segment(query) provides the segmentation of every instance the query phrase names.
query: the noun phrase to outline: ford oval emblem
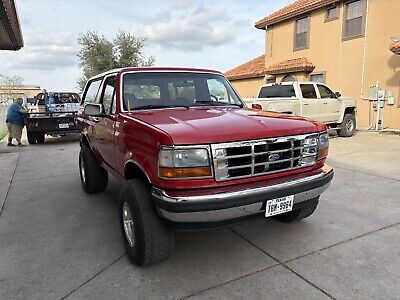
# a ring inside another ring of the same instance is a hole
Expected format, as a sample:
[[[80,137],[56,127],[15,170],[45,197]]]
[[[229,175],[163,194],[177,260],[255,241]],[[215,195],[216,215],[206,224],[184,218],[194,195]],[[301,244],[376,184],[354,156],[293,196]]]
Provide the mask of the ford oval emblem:
[[[271,154],[270,156],[269,154],[268,161],[270,161],[274,162],[279,160],[280,159],[280,155],[278,154]]]

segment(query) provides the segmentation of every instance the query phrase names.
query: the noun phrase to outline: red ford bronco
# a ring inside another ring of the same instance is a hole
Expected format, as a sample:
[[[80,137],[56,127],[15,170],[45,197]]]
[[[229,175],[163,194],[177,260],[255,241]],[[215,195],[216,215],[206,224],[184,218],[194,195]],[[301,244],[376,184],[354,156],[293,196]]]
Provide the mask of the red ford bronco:
[[[230,225],[262,217],[273,217],[284,222],[291,222],[308,217],[315,211],[321,194],[329,185],[333,177],[333,169],[325,164],[329,143],[329,138],[324,124],[304,118],[246,108],[238,95],[221,72],[209,70],[178,68],[124,68],[107,72],[91,78],[86,85],[77,119],[78,127],[81,133],[79,164],[82,186],[87,193],[101,192],[107,187],[109,173],[122,182],[119,210],[122,235],[128,256],[135,264],[146,265],[161,261],[174,250],[174,231],[185,230],[201,230]]]

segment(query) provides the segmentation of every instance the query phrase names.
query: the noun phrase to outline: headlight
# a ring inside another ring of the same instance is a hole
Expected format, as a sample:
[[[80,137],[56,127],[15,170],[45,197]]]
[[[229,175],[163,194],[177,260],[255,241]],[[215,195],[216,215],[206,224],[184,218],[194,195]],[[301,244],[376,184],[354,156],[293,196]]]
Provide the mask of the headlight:
[[[174,148],[162,147],[159,154],[159,177],[167,179],[177,179],[207,177],[211,177],[212,174],[210,165],[209,152],[207,148]]]
[[[326,157],[328,153],[329,143],[329,136],[327,133],[323,133],[309,136],[302,140],[302,153],[299,162],[300,166],[308,166],[314,164],[318,160],[322,159]]]
[[[329,145],[329,134],[326,132],[319,135],[318,152],[318,157],[317,159],[319,160],[327,157],[328,153]]]

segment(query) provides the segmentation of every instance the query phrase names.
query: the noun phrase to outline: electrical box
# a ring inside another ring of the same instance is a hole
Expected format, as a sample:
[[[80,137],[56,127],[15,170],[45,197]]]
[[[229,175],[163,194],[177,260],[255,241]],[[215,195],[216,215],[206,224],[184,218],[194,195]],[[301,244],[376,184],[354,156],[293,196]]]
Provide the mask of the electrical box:
[[[378,93],[378,100],[381,101],[385,101],[386,91],[384,90],[379,90]]]
[[[379,88],[376,86],[371,86],[369,90],[369,95],[368,99],[372,101],[376,101],[378,100],[378,96]]]
[[[388,91],[387,94],[387,105],[394,105],[395,103],[395,99],[394,95],[392,91]]]

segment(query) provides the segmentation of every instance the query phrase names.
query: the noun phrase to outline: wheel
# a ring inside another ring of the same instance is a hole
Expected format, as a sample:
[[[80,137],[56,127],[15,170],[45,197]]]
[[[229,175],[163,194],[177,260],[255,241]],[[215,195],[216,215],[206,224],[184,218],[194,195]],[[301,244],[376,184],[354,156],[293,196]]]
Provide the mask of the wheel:
[[[30,144],[36,144],[36,134],[28,132],[27,135],[29,145]]]
[[[86,145],[82,145],[79,156],[79,166],[81,182],[82,186],[87,193],[95,193],[104,191],[107,186],[108,182],[108,172],[103,168],[99,164],[90,148]]]
[[[305,206],[299,209],[295,210],[275,216],[274,218],[282,222],[288,223],[298,221],[302,219],[306,218],[313,214],[317,207],[319,202],[319,197],[309,200]]]
[[[356,122],[355,115],[353,114],[346,114],[343,119],[343,122],[340,124],[339,125],[338,135],[342,137],[350,137],[355,133],[356,127]]]
[[[150,191],[150,185],[139,179],[125,181],[120,193],[120,201],[119,210],[121,230],[126,251],[129,258],[133,263],[143,266],[157,263],[167,258],[174,251],[175,235],[173,231],[167,228],[157,214],[156,210],[152,201],[152,197]]]
[[[43,133],[39,133],[38,135],[37,133],[36,140],[38,144],[43,144],[45,140],[45,134]]]

